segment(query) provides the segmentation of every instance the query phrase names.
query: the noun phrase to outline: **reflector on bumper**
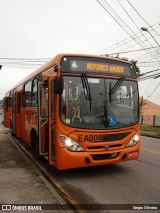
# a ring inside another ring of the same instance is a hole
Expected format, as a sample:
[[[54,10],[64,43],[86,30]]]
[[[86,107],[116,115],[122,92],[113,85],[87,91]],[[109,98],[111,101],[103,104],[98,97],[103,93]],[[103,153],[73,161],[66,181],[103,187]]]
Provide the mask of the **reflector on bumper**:
[[[137,157],[139,154],[139,152],[131,152],[130,154],[129,152],[128,158],[133,157]]]

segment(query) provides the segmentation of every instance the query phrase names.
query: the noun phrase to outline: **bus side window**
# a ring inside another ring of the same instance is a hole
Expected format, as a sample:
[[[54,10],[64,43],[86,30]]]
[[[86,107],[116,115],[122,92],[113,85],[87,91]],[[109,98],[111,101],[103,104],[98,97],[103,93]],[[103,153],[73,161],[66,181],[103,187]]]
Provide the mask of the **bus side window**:
[[[17,109],[17,114],[21,114],[21,95],[20,92],[17,96],[18,99],[17,104],[18,102]]]
[[[8,112],[9,105],[9,101],[7,97],[6,100],[6,104],[5,102],[6,106],[6,111]]]
[[[30,81],[26,83],[24,87],[24,94],[25,98],[24,103],[25,107],[31,106],[31,81]]]
[[[32,95],[31,106],[33,107],[37,107],[38,105],[37,91],[37,79],[34,79],[32,82]]]
[[[7,97],[6,100],[6,110],[8,113],[9,109],[10,108],[12,107],[12,98],[11,97]]]

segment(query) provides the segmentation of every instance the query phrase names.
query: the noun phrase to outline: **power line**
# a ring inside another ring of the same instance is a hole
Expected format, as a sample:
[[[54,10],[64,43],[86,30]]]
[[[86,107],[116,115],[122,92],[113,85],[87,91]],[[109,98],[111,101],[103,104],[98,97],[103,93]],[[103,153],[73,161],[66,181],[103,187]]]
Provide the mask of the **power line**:
[[[126,29],[119,23],[116,19],[104,6],[99,0],[96,1],[104,8],[104,9],[116,22],[131,38],[133,36],[131,35],[130,35]]]
[[[100,51],[99,51],[95,54],[100,54],[100,53],[108,51],[107,52],[107,53],[115,49],[117,49],[121,47],[122,45],[123,47],[132,42],[133,42],[133,39],[129,37],[117,43],[105,48]],[[160,24],[158,21],[156,24],[152,25],[152,29],[153,28],[157,29],[160,28]],[[138,32],[136,33],[138,37],[142,37],[143,35],[141,34],[140,36],[140,32]],[[148,39],[144,40],[146,41],[142,41],[144,42],[148,41]],[[130,47],[132,47],[134,46],[135,48],[135,44],[131,46]],[[129,48],[129,47],[126,47],[128,48],[122,49],[125,50]]]
[[[160,73],[155,74],[151,75],[141,78],[139,78],[139,81],[143,81],[141,80],[145,81],[143,80],[153,79],[154,77],[154,79],[160,75]]]
[[[147,40],[146,36],[145,36],[135,22],[131,17],[129,13],[127,11],[119,0],[117,0],[117,1],[123,9],[127,15],[136,27],[143,37]],[[150,41],[149,44],[151,45]]]
[[[143,76],[149,73],[150,73],[160,70],[158,69],[154,69],[156,70],[152,70],[141,74],[141,76]]]
[[[152,84],[153,78],[151,78],[145,90],[146,91],[144,91],[142,96],[143,96],[146,94],[144,93],[148,93],[147,92],[150,88]]]
[[[39,67],[43,65],[45,63],[51,59],[52,58],[15,58],[11,57],[13,58],[5,57],[7,58],[0,58],[0,63],[4,66],[2,67],[14,68],[29,69],[34,68],[34,69]]]
[[[146,46],[146,44],[144,43],[141,45],[145,45],[143,47],[145,46],[145,51],[149,54],[152,59],[158,58],[157,57],[157,52],[158,54],[159,56],[159,52],[155,51],[152,51],[151,53],[150,49],[147,49],[150,47]],[[154,74],[152,76],[152,74],[148,76],[143,77],[143,80],[159,76],[159,73],[157,74],[158,73]],[[149,41],[145,36],[142,32],[140,32],[144,37],[146,39],[145,43],[146,42],[148,41],[149,45],[152,47],[153,47]],[[127,13],[130,18],[136,26],[137,27],[136,23],[134,22],[128,13]],[[126,11],[120,2],[118,1],[119,3],[125,11]],[[158,69],[153,71],[147,72],[149,73],[157,71]],[[153,91],[152,95],[154,92],[157,88]],[[136,43],[140,44],[136,41],[136,40],[135,38]],[[130,3],[129,0],[128,2]],[[107,12],[109,13],[108,10]],[[147,75],[146,73],[145,75]],[[113,19],[113,16],[112,17]],[[139,28],[138,29],[139,31]],[[126,29],[125,30],[126,32]],[[128,34],[128,31],[127,32]],[[130,36],[130,33],[129,34]],[[142,78],[141,79],[142,81]]]
[[[157,33],[151,25],[145,20],[135,8],[130,2],[131,1],[127,0],[130,5],[139,16],[153,31],[157,34]],[[157,51],[156,52],[159,56],[159,52]],[[152,44],[148,41],[150,45]],[[152,34],[150,34],[151,36],[152,38]],[[158,33],[158,35],[159,35],[159,34]],[[153,36],[153,38],[154,38],[154,37]],[[150,52],[150,54],[151,54],[151,53]]]
[[[160,69],[158,68],[141,74],[140,75],[139,81],[150,79],[153,79],[154,77],[154,79],[159,77],[159,75],[160,73],[155,73],[154,72],[160,71]],[[153,75],[150,73],[154,73]]]
[[[138,15],[149,27],[153,29],[155,33],[157,33],[152,27],[140,14],[130,2],[131,1],[127,0],[130,5]],[[158,33],[158,35],[159,35],[159,34]]]
[[[52,58],[16,58],[10,57],[12,58],[7,57],[5,58],[0,58],[0,60],[26,60],[24,61],[29,60],[35,61],[38,60],[49,60]]]
[[[118,54],[127,53],[134,52],[143,51],[144,50],[158,48],[156,47],[151,47],[147,48],[144,48],[136,50],[126,51],[113,53],[109,54],[110,55]]]
[[[138,36],[136,36],[138,35],[134,33],[134,32],[123,20],[117,13],[109,4],[109,2],[108,4],[106,0],[104,0],[105,4],[111,9],[109,10],[112,10],[115,15],[116,16],[117,16],[122,23],[132,32],[135,37],[135,39],[126,29],[125,31],[129,34],[132,39],[134,39],[135,42],[142,47],[141,41],[142,42]],[[140,41],[136,41],[136,37],[137,39]]]
[[[156,63],[160,62],[160,61],[150,61],[152,62],[148,61],[142,62],[144,61],[140,62],[138,62],[139,64],[146,63],[144,64],[149,63]]]
[[[159,56],[156,55],[160,53],[156,51],[156,52],[154,51],[150,52],[150,51],[148,52],[147,50],[150,50],[147,48],[145,48],[146,50],[148,55],[149,54],[150,54],[153,60],[154,59]],[[103,49],[103,50],[98,52],[98,53],[103,52],[110,49],[112,47],[114,49],[115,49],[123,45],[123,43],[122,45],[120,41],[118,44],[113,45],[109,48]],[[145,42],[147,42],[148,40],[149,44],[151,45],[149,46],[152,46],[150,42],[149,41],[149,39],[147,39],[141,31],[140,32],[145,39]],[[125,45],[130,42],[132,41],[130,40],[125,39],[125,40],[122,41],[124,44]],[[128,13],[127,13],[132,21],[133,22],[134,22],[134,23],[138,29],[139,31],[139,29],[135,22],[133,20]],[[154,28],[154,26],[158,24],[158,25],[157,29],[159,26],[159,23],[157,23],[152,26],[150,26],[153,30]],[[120,4],[126,12],[127,12],[120,2],[119,2]],[[137,36],[139,40],[141,36],[138,37],[139,36]],[[144,42],[144,41],[142,42],[143,44]],[[146,47],[146,46],[144,43],[145,46]]]
[[[160,85],[160,81],[153,91],[148,97],[148,99],[151,97]]]
[[[143,46],[142,42],[137,35],[137,34],[134,33],[134,32],[123,20],[116,12],[107,2],[108,1],[104,0],[105,5],[112,11],[112,14],[113,12],[115,16],[112,15],[106,8],[99,0],[97,0],[97,1],[109,14],[122,28],[136,43],[142,47]],[[133,34],[136,38],[135,38],[122,26],[122,24],[126,26]],[[117,16],[119,18],[122,23],[121,25],[120,23],[115,17]],[[139,41],[136,40],[136,39],[137,38]]]

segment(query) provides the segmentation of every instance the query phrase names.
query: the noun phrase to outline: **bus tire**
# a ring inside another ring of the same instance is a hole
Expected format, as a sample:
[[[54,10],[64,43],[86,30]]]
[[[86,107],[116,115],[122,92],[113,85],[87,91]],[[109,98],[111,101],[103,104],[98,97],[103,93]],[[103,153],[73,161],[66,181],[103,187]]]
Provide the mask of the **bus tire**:
[[[39,152],[38,150],[40,149],[37,147],[37,138],[38,138],[36,133],[33,129],[33,131],[31,131],[31,145],[33,153],[37,155]]]
[[[10,132],[12,136],[14,135],[13,132],[13,128],[11,120],[10,123]]]
[[[32,151],[36,157],[37,158],[40,160],[42,159],[42,156],[39,155],[39,143],[37,134],[35,130],[34,130],[32,131],[31,132],[31,143]]]

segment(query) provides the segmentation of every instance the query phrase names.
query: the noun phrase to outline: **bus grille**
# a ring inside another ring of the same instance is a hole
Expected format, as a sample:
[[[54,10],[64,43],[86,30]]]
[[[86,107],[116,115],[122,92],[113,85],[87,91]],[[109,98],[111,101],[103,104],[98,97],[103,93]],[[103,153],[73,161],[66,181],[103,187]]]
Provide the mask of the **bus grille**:
[[[96,154],[92,155],[93,160],[101,160],[112,159],[118,157],[119,153],[113,153],[109,154]]]
[[[97,150],[97,151],[100,150],[104,150],[104,146],[89,146],[86,148],[90,151],[98,149]],[[113,144],[115,145],[110,145],[110,148],[108,149],[113,149],[122,148],[122,144]]]

